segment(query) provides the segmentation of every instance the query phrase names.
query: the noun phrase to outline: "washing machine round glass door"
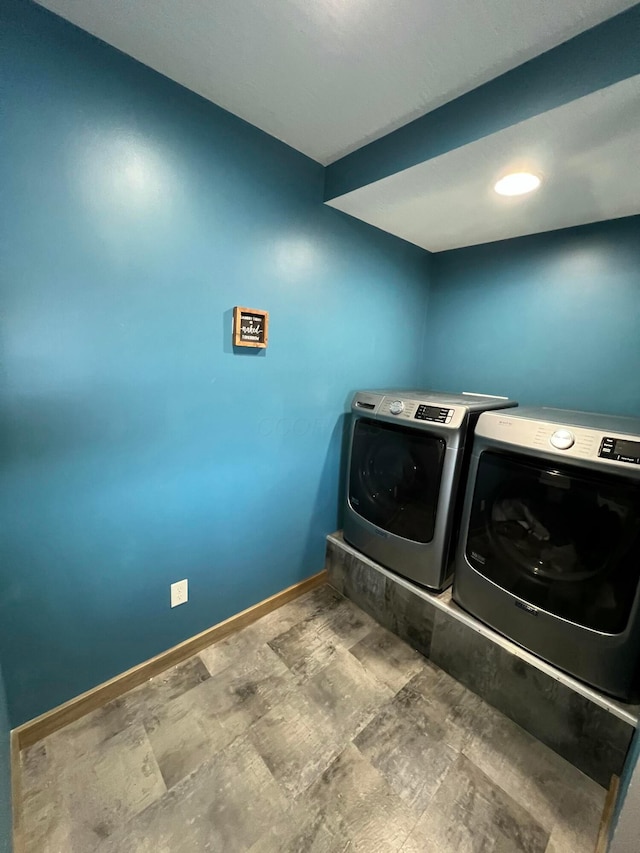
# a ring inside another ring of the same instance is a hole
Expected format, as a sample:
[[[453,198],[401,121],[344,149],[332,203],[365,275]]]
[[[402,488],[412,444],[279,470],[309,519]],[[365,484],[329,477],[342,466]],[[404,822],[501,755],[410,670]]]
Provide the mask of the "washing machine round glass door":
[[[475,484],[466,549],[467,560],[478,572],[523,600],[574,623],[605,633],[621,633],[627,624],[640,577],[640,483],[607,473],[599,474],[586,470],[510,454],[486,451],[481,454]]]
[[[425,431],[359,417],[354,424],[349,482],[349,502],[355,512],[378,527],[406,539],[422,543],[430,543],[434,534],[437,504],[446,445],[444,440]]]

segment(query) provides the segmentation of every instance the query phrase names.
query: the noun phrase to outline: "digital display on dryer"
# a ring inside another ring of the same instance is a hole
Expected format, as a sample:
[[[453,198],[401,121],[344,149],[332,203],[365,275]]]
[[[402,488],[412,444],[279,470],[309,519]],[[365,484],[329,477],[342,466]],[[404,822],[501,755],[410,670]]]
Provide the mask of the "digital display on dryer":
[[[419,405],[415,415],[415,419],[423,420],[440,423],[448,423],[451,418],[451,410],[444,408],[425,405]]]
[[[632,464],[640,464],[640,442],[622,440],[610,437],[603,438],[599,452],[599,457],[625,462]]]
[[[617,440],[615,443],[615,451],[618,455],[636,459],[634,460],[640,459],[640,442],[636,442]]]

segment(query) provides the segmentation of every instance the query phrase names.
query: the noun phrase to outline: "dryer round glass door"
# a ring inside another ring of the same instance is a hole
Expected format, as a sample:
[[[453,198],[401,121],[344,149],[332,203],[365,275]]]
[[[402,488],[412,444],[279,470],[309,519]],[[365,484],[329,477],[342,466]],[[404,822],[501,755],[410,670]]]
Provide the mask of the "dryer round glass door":
[[[587,471],[520,456],[486,451],[480,457],[475,484],[466,551],[467,561],[480,573],[523,600],[574,623],[606,633],[621,633],[627,624],[640,576],[640,485],[617,476],[593,474]]]
[[[379,527],[400,537],[422,543],[430,542],[434,534],[436,513],[445,449],[445,440],[422,431],[362,418],[356,420],[353,433],[349,482],[349,502],[352,509],[364,518]]]

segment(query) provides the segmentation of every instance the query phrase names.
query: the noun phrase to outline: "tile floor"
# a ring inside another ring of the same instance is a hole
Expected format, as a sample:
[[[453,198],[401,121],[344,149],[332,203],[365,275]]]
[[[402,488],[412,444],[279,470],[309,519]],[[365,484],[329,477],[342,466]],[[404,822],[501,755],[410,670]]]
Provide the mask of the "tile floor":
[[[27,750],[23,756],[24,818],[28,853],[236,853],[321,853],[355,851],[393,853],[593,853],[605,793],[603,789],[394,636],[327,585],[309,593]]]

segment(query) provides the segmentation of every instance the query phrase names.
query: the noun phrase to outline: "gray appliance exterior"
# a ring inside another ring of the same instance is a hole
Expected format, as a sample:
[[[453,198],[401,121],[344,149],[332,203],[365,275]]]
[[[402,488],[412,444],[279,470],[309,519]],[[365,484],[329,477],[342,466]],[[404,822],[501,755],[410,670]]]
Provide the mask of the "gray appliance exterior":
[[[636,592],[626,629],[622,633],[608,634],[569,621],[519,598],[479,572],[467,559],[466,548],[475,487],[481,455],[486,451],[501,451],[540,461],[545,465],[562,462],[563,466],[599,473],[615,474],[640,482],[640,466],[598,456],[604,436],[640,441],[640,420],[629,418],[543,408],[522,408],[501,416],[491,413],[481,415],[476,426],[455,563],[453,598],[464,609],[502,634],[555,666],[607,693],[622,699],[637,698],[640,648],[640,587]],[[568,430],[576,440],[570,448],[562,449],[552,446],[549,439],[559,430]]]
[[[517,406],[516,402],[503,397],[474,394],[450,394],[434,391],[409,391],[381,390],[356,392],[352,401],[352,417],[346,473],[346,495],[343,534],[346,541],[373,560],[422,586],[439,591],[450,585],[452,578],[452,538],[460,515],[463,494],[460,481],[464,466],[467,437],[480,413],[487,410]],[[434,534],[431,542],[423,543],[404,538],[377,526],[359,514],[351,503],[349,487],[354,433],[357,421],[363,417],[384,423],[398,424],[426,432],[445,441],[445,450],[436,509]],[[420,404],[444,407],[454,412],[447,423],[438,423],[415,420],[415,414]],[[400,414],[393,414],[390,409],[391,404],[400,400],[406,408]]]

